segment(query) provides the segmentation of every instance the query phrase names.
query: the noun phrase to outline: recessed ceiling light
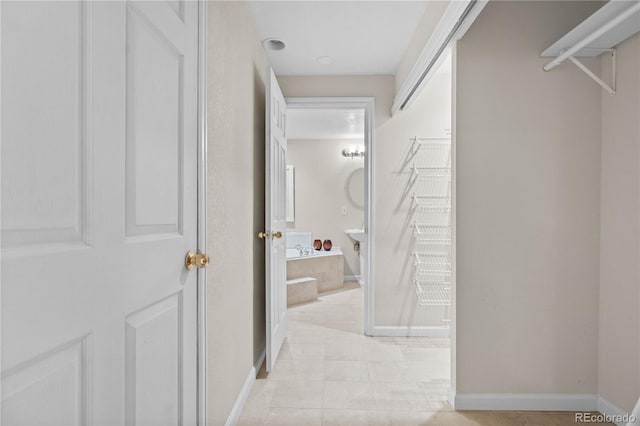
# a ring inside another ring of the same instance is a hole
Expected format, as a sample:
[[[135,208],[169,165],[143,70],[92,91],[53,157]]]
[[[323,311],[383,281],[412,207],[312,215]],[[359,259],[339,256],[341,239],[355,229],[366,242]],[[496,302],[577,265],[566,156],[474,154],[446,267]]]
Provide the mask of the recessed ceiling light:
[[[321,56],[316,59],[318,63],[325,65],[328,65],[333,63],[333,58],[329,56]]]
[[[282,50],[286,48],[286,43],[282,40],[274,38],[268,38],[263,41],[262,44],[265,49],[270,50],[277,51]]]

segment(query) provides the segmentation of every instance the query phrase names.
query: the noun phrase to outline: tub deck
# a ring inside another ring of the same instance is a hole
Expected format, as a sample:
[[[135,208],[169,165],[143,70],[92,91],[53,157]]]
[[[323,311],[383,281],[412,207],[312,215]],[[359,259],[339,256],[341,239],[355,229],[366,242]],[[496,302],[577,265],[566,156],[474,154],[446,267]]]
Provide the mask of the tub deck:
[[[339,247],[335,247],[330,251],[318,251],[311,255],[307,255],[299,256],[298,250],[295,250],[294,257],[287,257],[287,280],[307,277],[311,277],[317,279],[317,288],[319,293],[334,291],[343,287],[344,281],[344,255]],[[288,252],[293,249],[287,249]]]

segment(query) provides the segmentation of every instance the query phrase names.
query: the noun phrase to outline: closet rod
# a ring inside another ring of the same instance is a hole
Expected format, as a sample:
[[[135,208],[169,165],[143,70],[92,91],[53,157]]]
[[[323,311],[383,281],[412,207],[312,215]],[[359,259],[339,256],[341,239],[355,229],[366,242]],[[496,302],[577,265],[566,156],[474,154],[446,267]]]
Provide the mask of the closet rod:
[[[544,71],[549,71],[559,65],[567,59],[572,56],[580,50],[586,47],[591,42],[597,39],[622,22],[626,19],[640,10],[640,2],[638,2],[599,28],[565,51],[557,57],[548,63],[543,67]]]

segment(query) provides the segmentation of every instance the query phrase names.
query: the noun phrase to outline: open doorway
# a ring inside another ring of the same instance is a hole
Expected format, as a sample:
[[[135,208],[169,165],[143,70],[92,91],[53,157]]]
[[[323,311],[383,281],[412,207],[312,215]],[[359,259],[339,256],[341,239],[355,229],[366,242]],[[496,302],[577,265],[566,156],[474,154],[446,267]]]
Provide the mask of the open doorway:
[[[391,412],[394,420],[403,412],[417,412],[414,424],[430,421],[439,412],[453,409],[447,401],[451,381],[450,344],[444,306],[430,306],[443,300],[427,299],[430,283],[451,285],[451,273],[442,274],[440,254],[416,241],[416,224],[422,236],[428,226],[451,226],[451,201],[437,206],[439,211],[429,211],[429,202],[451,194],[451,143],[438,145],[437,151],[428,145],[428,139],[448,139],[446,129],[451,128],[451,74],[446,72],[428,82],[410,109],[390,115],[394,79],[382,76],[367,78],[351,76],[327,77],[278,76],[287,104],[287,122],[291,122],[294,109],[367,108],[375,113],[376,125],[365,113],[365,126],[371,136],[365,143],[365,233],[373,246],[368,250],[364,281],[359,298],[345,296],[357,292],[345,291],[327,296],[321,303],[306,303],[287,311],[289,328],[277,360],[267,376],[261,374],[240,418],[248,421],[289,415],[283,409],[308,410],[309,416],[340,416],[348,414],[334,410],[357,409],[367,424],[376,424],[380,416]],[[301,164],[291,156],[291,148],[296,142],[288,142],[287,164],[294,166],[293,184],[299,185]],[[294,227],[289,225],[287,231],[313,231],[300,222],[298,194],[293,213]],[[427,277],[434,271],[442,275],[417,285],[415,280]],[[316,171],[310,179],[328,183],[323,173]],[[375,96],[375,107],[372,98],[363,99],[341,98],[341,94],[356,96]],[[338,156],[356,142],[349,141],[332,155]],[[349,323],[354,316],[360,318],[362,329],[350,328],[355,321]],[[435,182],[426,179],[431,171],[443,179]],[[316,239],[333,239],[330,235],[312,235],[311,243]],[[334,185],[334,192],[344,192],[344,185]],[[288,141],[296,140],[288,125]],[[321,155],[306,154],[318,162]],[[450,298],[449,289],[438,294]],[[413,252],[419,252],[419,265]],[[443,222],[428,221],[430,216]]]
[[[355,290],[349,302],[354,304],[351,312],[362,312],[358,319],[350,317],[348,323],[342,324],[348,331],[363,334],[371,330],[372,306],[372,290],[370,268],[372,251],[368,245],[371,234],[371,176],[374,102],[372,98],[291,98],[287,100],[288,116],[287,193],[287,282],[288,306],[293,307],[322,300],[323,296],[338,292]]]

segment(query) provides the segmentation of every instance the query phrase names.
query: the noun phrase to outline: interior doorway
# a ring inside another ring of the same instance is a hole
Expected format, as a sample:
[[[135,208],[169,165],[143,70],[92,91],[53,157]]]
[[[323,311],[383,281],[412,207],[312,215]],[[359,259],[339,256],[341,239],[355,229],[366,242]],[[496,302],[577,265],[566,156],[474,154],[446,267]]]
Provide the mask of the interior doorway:
[[[364,287],[363,332],[369,336],[373,322],[373,304],[374,278],[371,272],[373,250],[369,243],[373,233],[372,207],[373,123],[374,98],[287,98],[290,143],[287,164],[287,202],[288,292],[291,296],[289,305],[312,302],[320,294],[360,286]],[[308,168],[320,159],[313,152],[327,152],[331,150],[331,155],[336,163],[329,163],[330,159],[325,159],[326,176],[314,166],[316,176],[310,180],[317,182],[327,178],[327,186],[321,185],[323,194],[309,193],[308,189],[298,187],[296,192],[296,164],[289,160],[294,156],[298,163],[298,174],[308,179]],[[307,207],[310,202],[315,205],[327,203],[333,219],[322,217],[322,211],[315,212]],[[305,137],[316,141],[296,141],[296,133]],[[329,174],[342,174],[329,182]]]

